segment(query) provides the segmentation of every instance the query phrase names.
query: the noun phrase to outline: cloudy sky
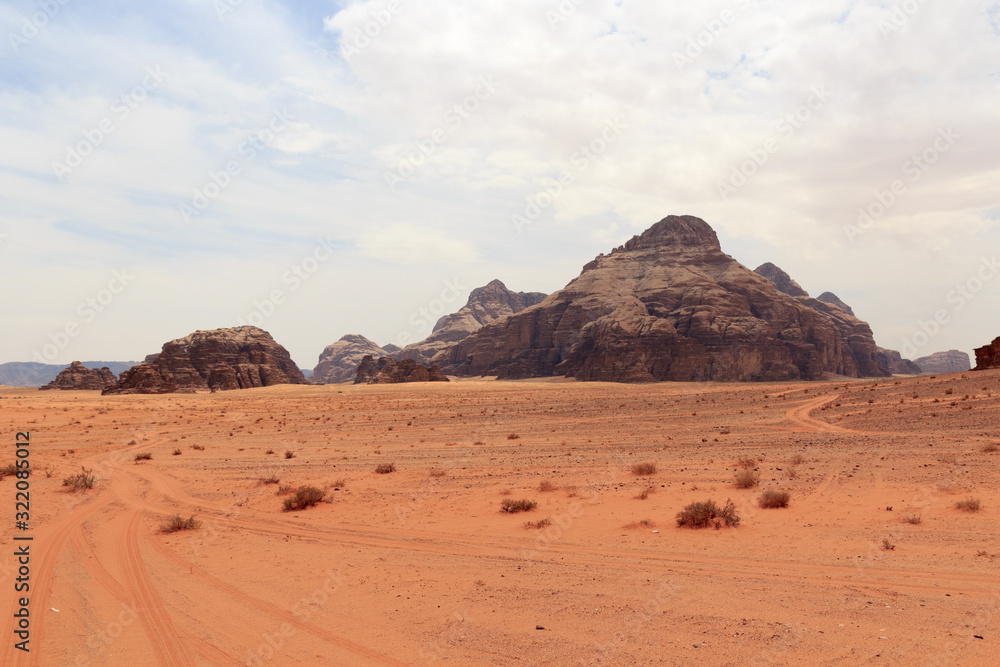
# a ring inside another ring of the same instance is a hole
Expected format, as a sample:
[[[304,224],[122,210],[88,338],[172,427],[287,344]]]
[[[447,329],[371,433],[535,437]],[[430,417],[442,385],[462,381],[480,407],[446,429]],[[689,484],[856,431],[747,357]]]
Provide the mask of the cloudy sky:
[[[361,333],[381,344],[423,338],[430,330],[425,314],[457,309],[473,288],[498,277],[514,290],[555,291],[577,275],[582,265],[669,214],[695,214],[716,227],[726,252],[750,267],[773,260],[813,294],[833,290],[871,324],[879,344],[919,355],[955,347],[970,352],[1000,334],[1000,2],[989,0],[644,2],[634,0],[370,1],[168,0],[148,4],[91,0],[6,0],[0,4],[0,248],[0,361],[138,360],[169,340],[197,330],[260,322],[305,367],[313,367],[322,348],[347,333]]]

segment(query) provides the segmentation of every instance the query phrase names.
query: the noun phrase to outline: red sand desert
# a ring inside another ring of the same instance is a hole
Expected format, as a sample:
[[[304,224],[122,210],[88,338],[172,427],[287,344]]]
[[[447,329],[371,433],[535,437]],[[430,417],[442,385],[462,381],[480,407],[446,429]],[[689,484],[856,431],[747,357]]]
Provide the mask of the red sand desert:
[[[13,463],[15,432],[31,431],[31,653],[14,650],[16,558],[11,547],[0,559],[6,613],[3,665],[996,665],[1000,660],[1000,425],[1000,370],[928,377],[814,383],[625,385],[558,381],[500,382],[477,380],[415,385],[289,386],[211,394],[104,397],[95,392],[0,388],[0,417]],[[742,520],[737,528],[679,528],[674,516],[689,502],[732,499]],[[304,485],[325,490],[327,501],[301,511],[283,512],[284,491]],[[10,513],[3,532],[6,545],[14,544],[15,477],[0,482]],[[753,459],[760,486],[743,490],[732,483],[741,459]],[[759,509],[756,501],[768,488],[791,492],[787,509]],[[95,488],[73,493],[62,482],[83,468],[94,471]],[[170,516],[195,517],[198,528],[166,534],[160,527]],[[503,513],[501,502],[525,499],[538,503],[533,512]],[[655,462],[656,474],[636,477],[633,464]],[[979,499],[977,512],[958,510],[957,501]]]

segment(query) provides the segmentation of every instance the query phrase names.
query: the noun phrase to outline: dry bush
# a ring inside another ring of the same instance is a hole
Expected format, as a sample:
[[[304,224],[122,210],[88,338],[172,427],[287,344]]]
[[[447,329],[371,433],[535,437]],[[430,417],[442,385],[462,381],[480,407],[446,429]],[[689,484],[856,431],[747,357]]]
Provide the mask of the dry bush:
[[[284,455],[286,459],[290,459],[295,458],[296,454],[292,451],[290,450],[286,450],[284,454]]]
[[[283,484],[285,485],[280,485],[275,495],[287,495],[293,491],[293,486],[290,484]]]
[[[552,492],[558,489],[558,487],[548,480],[545,480],[540,483],[539,488],[539,492]]]
[[[267,455],[271,455],[275,453],[276,452],[272,449],[268,449],[265,453]]]
[[[883,550],[889,551],[895,549],[895,545],[887,538],[883,538],[881,546]]]
[[[639,494],[634,497],[636,499],[645,500],[653,493],[655,493],[655,487],[645,487]]]
[[[139,453],[135,455],[134,460],[136,462],[144,460],[152,460],[152,454],[148,452],[142,452],[144,453]]]
[[[657,464],[654,462],[643,462],[635,464],[631,467],[631,474],[638,476],[649,476],[655,474],[657,471]]]
[[[395,472],[396,468],[394,463],[385,463],[377,466],[375,470],[376,474],[387,474]]]
[[[284,511],[295,511],[305,509],[314,506],[323,500],[325,496],[325,492],[315,487],[309,486],[302,486],[298,488],[293,496],[285,499],[283,503],[283,507]]]
[[[675,516],[679,526],[685,526],[693,528],[700,528],[714,524],[718,529],[723,521],[726,526],[737,526],[740,522],[734,503],[727,499],[726,505],[721,508],[711,500],[691,503]]]
[[[507,437],[508,440],[514,440],[521,439],[519,435],[515,433],[510,433]]]
[[[0,469],[0,479],[6,476],[13,476],[17,474],[18,469],[16,464],[12,463],[7,465]]]
[[[62,485],[68,487],[71,492],[77,492],[94,488],[96,481],[96,477],[92,474],[92,470],[81,468],[82,472],[64,479]]]
[[[918,525],[922,523],[922,516],[917,514],[918,515],[905,515],[900,518],[905,523],[913,525]]]
[[[965,500],[956,502],[955,507],[956,509],[967,512],[978,512],[981,508],[981,504],[979,499],[970,498]]]
[[[176,449],[171,453],[175,456],[181,455],[182,454],[182,450],[179,448]]]
[[[260,484],[264,485],[275,484],[279,484],[280,480],[277,476],[273,474],[267,477],[262,477],[258,480]]]
[[[744,457],[737,460],[737,466],[744,469],[752,469],[756,467],[758,462],[755,458]]]
[[[196,521],[193,515],[189,519],[184,519],[179,515],[175,515],[165,520],[161,526],[160,531],[167,534],[186,530],[194,530],[199,526],[200,522]]]
[[[938,460],[943,463],[950,465],[957,465],[958,462],[957,457],[953,454],[948,454],[946,455],[942,455]]]
[[[650,528],[655,527],[656,523],[648,519],[645,519],[638,522],[634,522],[626,525],[622,528],[629,529]]]
[[[734,480],[735,485],[739,488],[752,488],[758,485],[760,480],[759,474],[752,470],[748,469],[744,469],[736,473]]]
[[[332,486],[336,489],[347,487],[346,486],[347,479],[343,478],[338,478],[332,482]]]
[[[767,509],[772,508],[784,508],[788,506],[790,499],[790,493],[786,491],[767,490],[763,493],[758,502],[759,507]]]
[[[523,526],[527,529],[540,529],[544,528],[548,526],[552,523],[550,519],[546,518],[535,522],[526,522]]]
[[[798,470],[796,466],[791,466],[785,471],[785,475],[792,480],[797,479],[798,475]]]
[[[198,451],[202,451],[205,450],[205,446],[196,444],[191,446],[191,448]]]
[[[534,510],[537,506],[537,502],[525,499],[517,500],[506,499],[502,501],[501,507],[501,511],[507,513],[514,513],[530,511]]]
[[[800,454],[796,454],[791,460],[791,464],[796,465],[800,465],[805,462],[805,458]]]
[[[430,470],[430,476],[436,478],[440,478],[446,476],[446,471],[439,469],[435,468]]]

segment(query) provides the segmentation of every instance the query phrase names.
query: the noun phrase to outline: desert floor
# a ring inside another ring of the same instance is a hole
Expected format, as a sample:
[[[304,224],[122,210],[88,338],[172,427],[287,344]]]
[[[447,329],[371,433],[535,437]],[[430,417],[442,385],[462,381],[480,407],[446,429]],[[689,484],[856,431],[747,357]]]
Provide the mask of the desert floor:
[[[3,665],[781,665],[996,665],[1000,660],[1000,470],[1000,404],[1000,371],[927,377],[817,383],[612,385],[595,383],[462,381],[418,385],[283,387],[213,394],[107,397],[95,393],[0,388],[0,428],[9,442],[2,464],[14,461],[15,432],[31,431],[31,653],[14,651],[14,545],[15,478],[0,482],[10,521],[4,522],[0,575],[4,592]],[[743,522],[737,528],[680,529],[673,517],[689,502],[733,499]],[[329,501],[303,511],[282,512],[281,486],[324,488]],[[760,487],[735,488],[738,460],[756,458]],[[768,488],[791,491],[789,508],[759,510],[756,499]],[[61,482],[82,468],[94,470],[96,488],[73,494]],[[175,513],[201,522],[197,530],[163,534],[160,524]],[[502,500],[536,500],[534,512],[501,513]],[[658,465],[654,476],[634,476],[631,466],[648,461]],[[980,512],[959,511],[955,502],[979,498]],[[396,472],[376,475],[376,466],[390,463]]]

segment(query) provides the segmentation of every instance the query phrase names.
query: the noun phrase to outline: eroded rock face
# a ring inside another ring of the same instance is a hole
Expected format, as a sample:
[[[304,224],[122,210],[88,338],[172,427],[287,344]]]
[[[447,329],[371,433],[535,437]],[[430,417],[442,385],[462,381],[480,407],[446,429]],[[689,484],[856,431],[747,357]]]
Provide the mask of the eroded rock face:
[[[40,390],[102,390],[115,384],[116,378],[110,369],[106,367],[98,369],[89,369],[78,361],[73,361],[70,366],[61,371],[55,380],[40,388]]]
[[[101,395],[154,394],[162,394],[178,392],[179,388],[174,378],[157,367],[149,364],[144,363],[133,367],[122,374],[118,382],[104,389]]]
[[[291,359],[289,353],[264,330],[249,325],[235,328],[201,331],[164,344],[160,353],[148,356],[144,366],[155,368],[167,384],[174,383],[177,390],[220,390],[243,389],[284,384],[308,384],[301,371]],[[155,378],[143,375],[143,379],[155,382]]]
[[[900,352],[882,348],[878,348],[879,357],[882,365],[890,374],[897,375],[920,375],[922,372],[921,368],[915,363],[907,359],[903,359]]]
[[[957,350],[951,350],[936,353],[914,360],[918,367],[925,373],[943,373],[964,372],[972,369],[971,359],[967,353]]]
[[[837,295],[831,292],[825,292],[816,298],[817,300],[840,308],[850,315],[855,316],[853,309],[839,298]]]
[[[314,370],[313,382],[319,384],[330,384],[355,381],[358,367],[366,355],[378,358],[390,354],[388,350],[380,347],[369,339],[359,335],[349,334],[324,349],[319,358],[319,362]]]
[[[793,297],[779,291],[771,282],[722,253],[716,233],[705,221],[691,216],[669,216],[615,250],[588,263],[579,277],[544,301],[500,321],[488,325],[439,353],[434,359],[448,374],[469,375],[489,374],[508,379],[560,375],[586,380],[630,382],[653,381],[767,381],[822,378],[827,374],[884,377],[870,327],[839,308],[807,297]]]
[[[975,350],[977,362],[976,371],[983,370],[1000,368],[1000,337],[997,337],[991,344]]]
[[[372,355],[366,355],[357,369],[355,384],[392,384],[396,383],[449,381],[438,365],[427,367],[417,363],[411,359],[406,359],[398,361],[385,355],[376,361]]]
[[[784,271],[772,263],[768,262],[756,268],[754,272],[768,279],[780,292],[793,297],[808,297],[809,293],[805,290]]]
[[[441,317],[433,328],[432,334],[422,341],[408,346],[392,355],[395,359],[412,359],[420,363],[427,364],[442,350],[452,344],[462,340],[487,324],[504,319],[544,300],[547,294],[535,292],[512,292],[499,280],[493,280],[488,284],[472,291],[466,304],[455,313]]]

